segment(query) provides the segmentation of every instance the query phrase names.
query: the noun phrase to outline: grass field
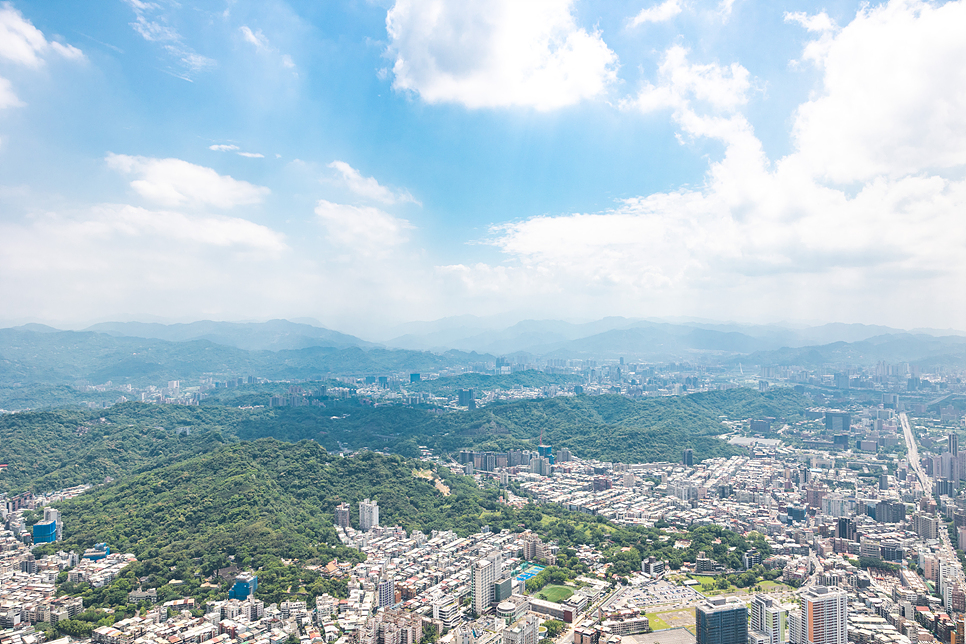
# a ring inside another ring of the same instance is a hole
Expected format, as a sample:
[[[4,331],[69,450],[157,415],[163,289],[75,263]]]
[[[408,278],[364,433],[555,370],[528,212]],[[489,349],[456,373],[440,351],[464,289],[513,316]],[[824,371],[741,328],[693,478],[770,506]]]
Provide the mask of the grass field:
[[[652,631],[663,630],[669,628],[669,625],[655,613],[646,613],[646,617],[647,617],[649,621],[649,625]]]
[[[772,581],[764,580],[756,584],[761,586],[764,592],[780,591],[787,590],[791,590],[791,587],[784,584],[779,583]]]
[[[537,597],[544,600],[558,603],[567,599],[573,595],[573,589],[560,585],[548,585],[538,592]]]
[[[685,608],[667,611],[648,613],[645,614],[648,619],[651,630],[655,631],[673,628],[693,628],[694,624],[694,609]]]

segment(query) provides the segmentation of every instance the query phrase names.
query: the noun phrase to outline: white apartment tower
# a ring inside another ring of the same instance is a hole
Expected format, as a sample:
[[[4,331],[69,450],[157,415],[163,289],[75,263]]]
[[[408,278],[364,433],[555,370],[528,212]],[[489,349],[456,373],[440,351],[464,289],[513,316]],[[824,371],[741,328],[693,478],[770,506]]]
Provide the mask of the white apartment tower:
[[[481,616],[487,613],[494,599],[494,586],[497,579],[498,569],[497,563],[492,559],[488,558],[479,560],[473,564],[472,575],[473,608],[477,615]]]
[[[750,633],[753,631],[762,635],[761,640],[774,644],[783,644],[788,638],[788,611],[771,598],[761,595],[756,595],[750,605]]]
[[[371,501],[367,498],[359,503],[359,526],[362,531],[368,531],[379,526],[379,508],[377,502]]]

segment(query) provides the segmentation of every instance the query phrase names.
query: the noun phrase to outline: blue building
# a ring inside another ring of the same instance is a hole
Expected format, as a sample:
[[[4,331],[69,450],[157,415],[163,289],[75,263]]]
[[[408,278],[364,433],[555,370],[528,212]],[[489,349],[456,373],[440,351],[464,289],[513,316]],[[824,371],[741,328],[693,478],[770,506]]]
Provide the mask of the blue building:
[[[552,446],[548,445],[540,444],[537,449],[538,449],[538,454],[540,457],[547,458],[551,465],[555,464],[554,463],[554,458],[552,454]]]
[[[57,526],[55,521],[44,521],[33,524],[32,528],[33,544],[45,543],[54,543],[57,539]]]
[[[712,598],[696,606],[696,644],[748,644],[748,610],[744,603],[738,600],[728,601],[724,598]]]
[[[256,592],[258,583],[257,576],[251,573],[240,573],[236,579],[234,584],[229,592],[229,599],[245,600]]]
[[[106,558],[110,553],[110,547],[105,543],[98,543],[92,548],[85,551],[83,558],[96,561]]]

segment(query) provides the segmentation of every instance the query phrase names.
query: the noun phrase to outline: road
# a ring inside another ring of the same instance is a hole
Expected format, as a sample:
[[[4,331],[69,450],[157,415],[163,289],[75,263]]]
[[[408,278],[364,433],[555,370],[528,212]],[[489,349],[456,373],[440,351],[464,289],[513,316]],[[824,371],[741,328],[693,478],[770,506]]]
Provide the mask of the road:
[[[932,496],[932,480],[927,476],[922,468],[915,439],[912,433],[911,426],[907,416],[904,412],[899,414],[899,419],[902,426],[907,448],[907,455],[910,466],[916,474],[925,495]]]
[[[918,477],[925,495],[932,495],[933,482],[931,478],[927,476],[922,468],[915,439],[912,433],[910,422],[906,414],[901,412],[899,419],[902,426],[907,448],[909,463]],[[962,567],[944,524],[940,531],[940,539],[942,544],[940,548],[940,558],[952,564],[953,576],[962,586],[964,577]]]

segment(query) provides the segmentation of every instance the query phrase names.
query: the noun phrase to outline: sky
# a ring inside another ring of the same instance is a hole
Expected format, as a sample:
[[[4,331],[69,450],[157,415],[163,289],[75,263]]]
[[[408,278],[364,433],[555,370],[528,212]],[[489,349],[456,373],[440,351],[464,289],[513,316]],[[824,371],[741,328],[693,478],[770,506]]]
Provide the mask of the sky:
[[[966,2],[734,0],[332,0],[320,1],[16,0],[0,7],[0,322],[81,325],[108,320],[251,320],[312,318],[341,331],[372,336],[400,322],[466,314],[589,320],[611,315],[772,322],[782,320],[877,323],[905,327],[966,327]]]

